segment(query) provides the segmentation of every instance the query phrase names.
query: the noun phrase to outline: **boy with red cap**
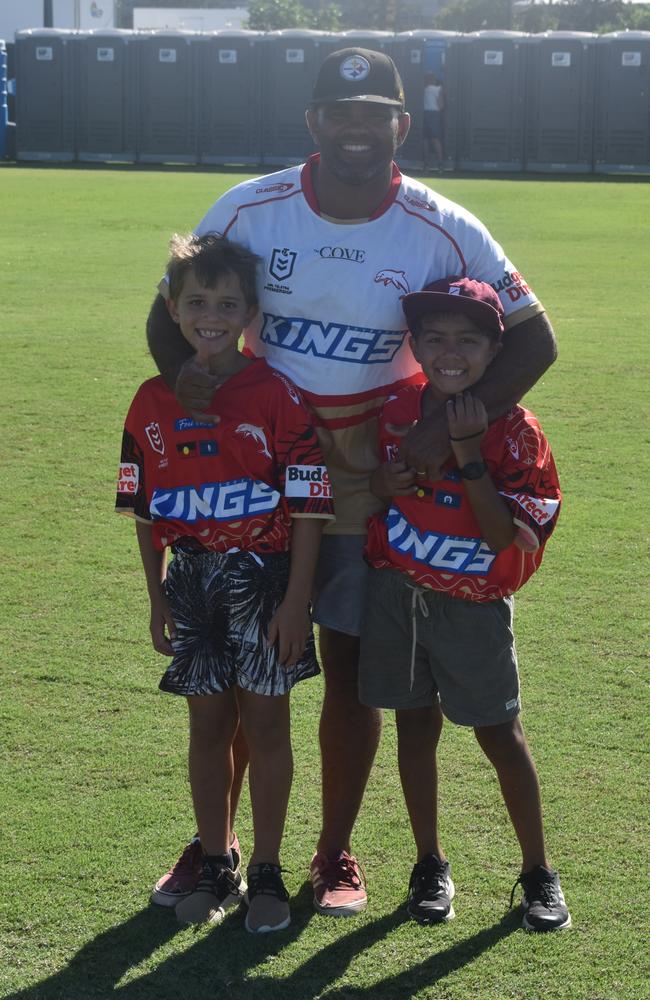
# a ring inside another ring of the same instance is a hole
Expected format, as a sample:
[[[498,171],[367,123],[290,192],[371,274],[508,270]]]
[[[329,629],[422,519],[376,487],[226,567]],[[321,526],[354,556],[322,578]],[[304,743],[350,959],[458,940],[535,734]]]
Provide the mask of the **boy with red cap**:
[[[502,302],[488,283],[452,276],[402,298],[413,354],[421,366],[426,381],[402,388],[385,403],[380,419],[380,465],[371,478],[372,491],[386,503],[386,509],[370,518],[366,556],[371,568],[361,641],[360,698],[363,704],[396,711],[399,770],[418,855],[409,884],[407,911],[412,918],[425,925],[452,919],[454,890],[449,864],[438,841],[436,751],[443,715],[456,724],[473,727],[480,746],[497,771],[503,797],[522,851],[523,927],[532,931],[563,929],[572,924],[556,872],[550,868],[545,850],[538,777],[519,718],[520,700],[516,653],[512,629],[513,595],[540,565],[545,543],[555,527],[562,497],[550,448],[534,415],[518,405],[488,426],[486,407],[471,391],[500,349],[504,329]],[[441,404],[445,404],[452,454],[436,482],[399,459],[401,436]]]

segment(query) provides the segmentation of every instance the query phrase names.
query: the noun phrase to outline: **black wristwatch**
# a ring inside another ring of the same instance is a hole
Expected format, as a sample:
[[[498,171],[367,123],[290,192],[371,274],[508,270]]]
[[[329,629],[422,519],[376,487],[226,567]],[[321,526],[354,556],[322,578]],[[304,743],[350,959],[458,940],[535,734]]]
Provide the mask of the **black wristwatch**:
[[[484,460],[479,461],[470,462],[459,468],[459,474],[461,478],[469,480],[477,480],[483,476],[487,470],[487,466]]]

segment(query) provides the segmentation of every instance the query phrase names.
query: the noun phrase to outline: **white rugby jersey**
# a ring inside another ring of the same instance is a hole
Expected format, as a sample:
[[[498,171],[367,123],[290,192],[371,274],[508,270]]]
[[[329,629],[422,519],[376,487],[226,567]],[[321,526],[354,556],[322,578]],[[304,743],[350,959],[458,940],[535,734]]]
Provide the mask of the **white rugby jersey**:
[[[314,409],[319,436],[333,483],[338,518],[331,531],[345,534],[365,532],[367,517],[381,506],[368,489],[369,476],[378,463],[377,418],[384,400],[397,386],[422,381],[422,373],[408,346],[401,297],[449,275],[466,276],[491,283],[503,301],[506,328],[542,310],[537,298],[484,226],[472,214],[393,168],[392,186],[385,200],[368,220],[337,221],[320,214],[311,174],[318,153],[306,163],[236,185],[214,204],[196,228],[197,234],[216,232],[251,249],[263,259],[259,285],[260,313],[244,336],[247,349],[290,377],[301,388]]]

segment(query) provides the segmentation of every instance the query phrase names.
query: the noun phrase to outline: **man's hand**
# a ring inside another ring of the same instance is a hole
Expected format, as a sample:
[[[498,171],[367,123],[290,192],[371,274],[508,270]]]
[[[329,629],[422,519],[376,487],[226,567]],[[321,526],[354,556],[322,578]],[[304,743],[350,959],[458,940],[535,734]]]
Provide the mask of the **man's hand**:
[[[172,641],[176,639],[176,628],[167,599],[161,590],[160,594],[151,600],[151,610],[150,629],[153,647],[157,652],[167,656],[174,656]]]
[[[415,481],[416,477],[415,470],[411,468],[403,461],[382,463],[373,473],[370,480],[371,491],[381,500],[386,501],[395,496],[405,496],[414,493],[416,489]]]
[[[449,434],[446,412],[442,409],[410,426],[398,427],[387,425],[390,432],[404,438],[400,447],[400,455],[406,465],[416,470],[418,475],[432,481],[440,478],[442,466],[450,455]]]
[[[214,393],[226,381],[227,376],[214,375],[210,373],[210,365],[209,361],[211,354],[210,344],[206,341],[201,343],[197,352],[182,365],[175,384],[175,394],[180,404],[196,422],[217,424],[220,420],[219,415],[206,412],[211,404]]]
[[[278,655],[280,664],[289,667],[296,664],[304,652],[311,627],[311,623],[307,604],[288,601],[286,597],[278,608],[269,625],[267,638],[270,645],[278,644]]]

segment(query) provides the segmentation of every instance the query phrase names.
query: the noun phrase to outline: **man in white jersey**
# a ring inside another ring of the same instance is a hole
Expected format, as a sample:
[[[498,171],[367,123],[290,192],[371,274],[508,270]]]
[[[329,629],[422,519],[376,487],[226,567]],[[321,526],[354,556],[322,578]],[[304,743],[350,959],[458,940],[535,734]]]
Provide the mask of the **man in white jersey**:
[[[313,407],[334,489],[337,522],[324,534],[314,596],[314,619],[320,626],[320,648],[326,683],[320,730],[322,766],[323,826],[311,867],[315,907],[326,915],[349,915],[365,908],[367,899],[363,878],[349,843],[379,739],[380,713],[359,704],[357,689],[360,622],[366,567],[361,557],[367,520],[379,504],[369,491],[369,475],[377,465],[377,415],[394,388],[422,378],[406,341],[401,297],[447,275],[467,276],[490,283],[500,296],[505,313],[504,347],[475,388],[492,421],[507,411],[535,383],[555,358],[555,340],[540,302],[482,224],[468,212],[400,172],[392,159],[409,132],[402,85],[395,65],[386,54],[351,47],[328,55],[321,68],[305,119],[319,152],[304,164],[238,184],[215,203],[197,227],[197,233],[218,232],[249,247],[262,258],[259,319],[245,332],[246,347],[289,376],[301,389]],[[159,295],[148,320],[149,345],[159,368],[186,409],[203,418],[216,383],[193,362]],[[433,479],[450,450],[445,413],[439,412],[415,425],[403,439],[402,458]],[[153,899],[171,906],[191,889],[197,848],[190,845],[178,863],[158,883]]]

